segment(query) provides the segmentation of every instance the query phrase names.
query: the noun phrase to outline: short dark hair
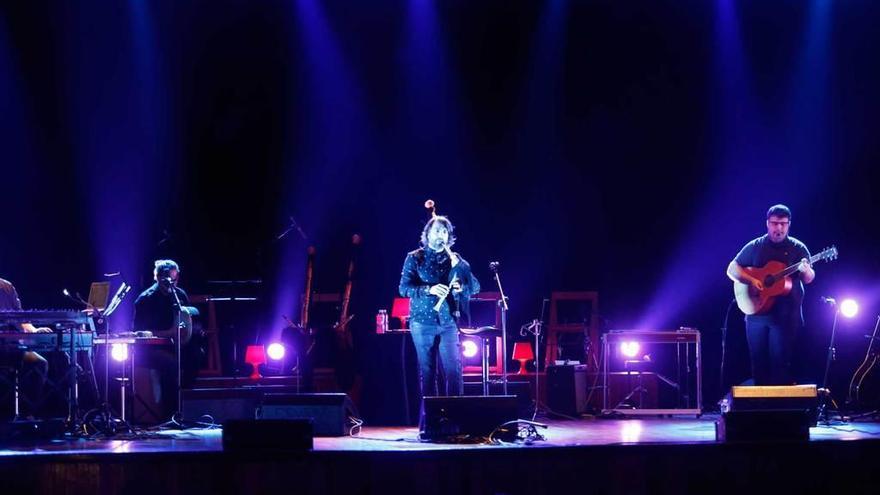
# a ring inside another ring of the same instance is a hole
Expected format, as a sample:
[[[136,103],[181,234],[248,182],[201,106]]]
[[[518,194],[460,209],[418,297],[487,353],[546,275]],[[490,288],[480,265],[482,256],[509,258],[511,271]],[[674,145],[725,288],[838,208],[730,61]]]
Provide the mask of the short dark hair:
[[[456,239],[454,235],[453,236],[454,227],[450,220],[445,216],[439,216],[439,215],[431,218],[425,225],[421,234],[420,243],[422,247],[428,247],[427,235],[434,223],[439,222],[444,226],[449,234],[449,237],[447,245],[451,248],[454,244]]]
[[[777,204],[770,207],[767,212],[767,220],[772,216],[791,219],[791,212],[789,208],[783,204]]]
[[[161,260],[156,260],[154,263],[154,278],[158,278],[160,275],[165,276],[169,275],[172,270],[180,271],[178,264],[174,261],[169,259],[163,259]]]

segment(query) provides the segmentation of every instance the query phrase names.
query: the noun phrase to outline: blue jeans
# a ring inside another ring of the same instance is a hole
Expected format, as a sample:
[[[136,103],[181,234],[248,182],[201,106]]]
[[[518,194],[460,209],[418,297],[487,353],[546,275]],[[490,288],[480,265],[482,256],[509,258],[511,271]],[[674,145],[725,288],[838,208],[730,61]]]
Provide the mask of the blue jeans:
[[[452,395],[457,396],[462,395],[463,387],[461,352],[457,325],[423,324],[411,322],[411,333],[418,359],[419,368],[420,390],[422,396]],[[439,356],[443,369],[443,378],[440,382],[438,391],[437,360]]]
[[[751,359],[752,371],[755,385],[790,385],[794,382],[791,367],[792,353],[798,325],[790,322],[778,322],[765,317],[746,318],[746,329],[748,345]]]

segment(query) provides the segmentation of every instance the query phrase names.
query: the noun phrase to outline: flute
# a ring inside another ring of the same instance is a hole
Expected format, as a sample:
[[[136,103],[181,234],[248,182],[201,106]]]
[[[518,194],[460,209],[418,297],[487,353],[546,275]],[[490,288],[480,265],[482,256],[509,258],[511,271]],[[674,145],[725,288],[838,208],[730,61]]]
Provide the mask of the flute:
[[[442,297],[443,298],[438,298],[438,301],[433,308],[435,312],[436,310],[438,313],[442,305],[446,298]],[[452,290],[451,285],[456,282],[458,278],[457,274],[455,274],[449,283],[450,291]]]
[[[452,270],[458,263],[458,259],[456,255],[451,251],[448,245],[444,245],[444,248],[448,255],[452,264]],[[443,298],[438,298],[438,301],[435,305],[433,309],[438,312],[446,298],[442,297]],[[458,279],[458,274],[454,273],[452,278],[449,283],[449,290],[452,291],[452,286]]]

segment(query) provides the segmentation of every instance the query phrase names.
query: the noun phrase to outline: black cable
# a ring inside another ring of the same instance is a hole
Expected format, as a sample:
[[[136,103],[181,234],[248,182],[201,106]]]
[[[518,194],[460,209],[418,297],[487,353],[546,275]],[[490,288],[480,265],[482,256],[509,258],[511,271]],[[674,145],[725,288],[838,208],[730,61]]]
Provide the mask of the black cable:
[[[719,392],[723,397],[724,391],[724,376],[726,352],[726,339],[730,313],[733,306],[737,301],[733,297],[727,306],[721,329],[721,354],[719,380]]]

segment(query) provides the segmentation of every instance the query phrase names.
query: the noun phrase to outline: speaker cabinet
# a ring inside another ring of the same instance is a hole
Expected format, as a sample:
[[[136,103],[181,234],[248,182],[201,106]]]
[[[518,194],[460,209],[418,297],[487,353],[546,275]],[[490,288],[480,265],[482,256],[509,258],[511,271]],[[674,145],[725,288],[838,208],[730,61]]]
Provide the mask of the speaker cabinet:
[[[300,419],[310,419],[314,425],[314,435],[319,436],[343,436],[348,434],[347,425],[349,415],[356,416],[352,402],[345,393],[321,393],[317,394],[265,394],[259,414],[260,418],[265,420]]]
[[[224,424],[222,434],[222,443],[224,451],[286,452],[311,450],[313,446],[313,424],[311,420],[304,419],[282,420],[230,420]]]
[[[533,410],[533,404],[531,394],[530,384],[526,382],[517,382],[509,381],[507,389],[508,395],[512,395],[516,397],[518,417],[530,417]],[[482,396],[483,392],[482,383],[478,382],[464,382],[464,395],[469,396]],[[494,382],[490,383],[489,390],[490,395],[503,395],[503,384]]]
[[[733,386],[722,406],[723,411],[722,418],[716,422],[716,439],[720,441],[789,440],[808,440],[810,427],[816,425],[818,400],[816,385],[797,385],[793,386]]]
[[[476,396],[424,397],[425,419],[425,426],[422,434],[423,438],[434,440],[464,435],[477,436],[488,436],[500,425],[517,419],[517,398],[513,395],[500,395],[498,396]]]
[[[255,419],[256,410],[260,403],[262,396],[262,392],[255,388],[220,388],[218,389],[200,389],[184,390],[182,394],[183,405],[182,409],[185,420],[206,420],[205,416],[209,416],[214,422],[219,424],[228,422],[230,420],[242,420]]]

